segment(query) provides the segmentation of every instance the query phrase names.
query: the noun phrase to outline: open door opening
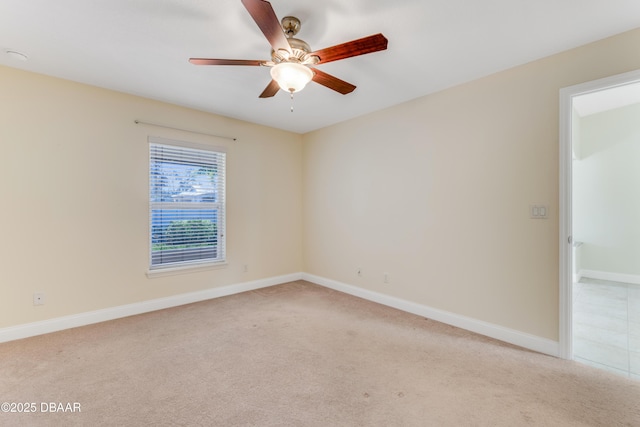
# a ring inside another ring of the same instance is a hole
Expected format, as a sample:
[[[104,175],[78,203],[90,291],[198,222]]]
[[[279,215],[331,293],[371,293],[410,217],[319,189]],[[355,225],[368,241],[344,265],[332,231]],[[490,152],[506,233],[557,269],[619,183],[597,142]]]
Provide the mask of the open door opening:
[[[638,151],[640,140],[640,121],[627,118],[622,123],[631,127],[638,121],[634,142],[615,135],[622,126],[610,124],[617,117],[619,121],[624,114],[640,115],[640,70],[561,89],[560,97],[560,357],[582,361],[585,341],[574,341],[575,337],[585,334],[585,327],[592,327],[595,333],[606,334],[606,328],[596,323],[599,313],[585,315],[584,306],[574,306],[583,289],[601,292],[608,285],[607,292],[619,289],[618,282],[633,284],[626,296],[640,298],[640,264],[634,250],[640,255],[640,242],[629,244],[622,242],[631,238],[629,231],[632,221],[626,227],[622,223],[630,208],[625,206],[615,207],[619,198],[610,197],[624,186],[624,181],[615,181],[629,157]],[[618,315],[618,323],[625,322],[626,334],[632,334],[633,319],[629,312],[635,306],[630,299],[620,303],[620,310],[626,310],[626,316]],[[627,372],[631,376],[633,350],[630,346],[635,340],[626,338]],[[605,229],[593,230],[598,221],[602,221],[605,216],[610,223]],[[594,173],[606,166],[611,172],[597,177]],[[594,310],[593,301],[588,301],[587,309]],[[603,129],[610,134],[593,135]],[[638,189],[631,181],[626,188]],[[640,375],[640,359],[636,363]],[[597,198],[598,191],[606,196]],[[620,162],[618,167],[614,166],[615,161]],[[617,211],[620,215],[608,215]],[[640,207],[640,200],[634,206]],[[640,347],[636,351],[640,357]],[[581,132],[591,133],[585,136]],[[585,279],[579,277],[584,273]]]

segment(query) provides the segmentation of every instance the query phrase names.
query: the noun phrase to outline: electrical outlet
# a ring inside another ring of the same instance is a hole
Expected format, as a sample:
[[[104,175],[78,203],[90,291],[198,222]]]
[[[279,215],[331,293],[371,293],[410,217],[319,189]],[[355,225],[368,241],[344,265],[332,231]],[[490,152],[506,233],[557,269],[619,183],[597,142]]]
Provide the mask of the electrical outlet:
[[[383,279],[384,283],[388,284],[389,282],[389,274],[385,272],[383,276]]]
[[[243,267],[243,272],[246,273],[248,272],[249,268],[247,264],[244,264]]]
[[[45,301],[45,294],[41,292],[39,292],[33,294],[33,304],[34,306],[39,305],[44,305]]]

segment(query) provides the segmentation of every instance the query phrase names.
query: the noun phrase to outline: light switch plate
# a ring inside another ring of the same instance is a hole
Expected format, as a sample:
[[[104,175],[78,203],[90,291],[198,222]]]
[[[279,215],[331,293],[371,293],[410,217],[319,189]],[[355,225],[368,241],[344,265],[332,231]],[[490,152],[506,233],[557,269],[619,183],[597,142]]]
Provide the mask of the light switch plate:
[[[548,205],[540,204],[533,204],[529,206],[530,219],[547,219],[548,217],[549,209]]]

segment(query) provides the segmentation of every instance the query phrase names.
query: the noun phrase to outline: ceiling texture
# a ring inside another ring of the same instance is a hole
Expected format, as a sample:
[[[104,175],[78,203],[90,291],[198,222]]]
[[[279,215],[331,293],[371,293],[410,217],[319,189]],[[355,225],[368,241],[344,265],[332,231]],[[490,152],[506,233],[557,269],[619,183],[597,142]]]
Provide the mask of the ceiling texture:
[[[268,67],[196,66],[188,62],[189,57],[270,60],[270,44],[239,0],[3,0],[0,4],[0,64],[179,105],[298,133],[304,133],[394,105],[515,66],[616,34],[640,27],[640,1],[636,0],[337,0],[272,0],[271,4],[278,18],[290,15],[300,18],[302,26],[297,36],[316,50],[382,32],[389,41],[388,50],[319,65],[318,69],[358,86],[352,94],[342,95],[313,82],[294,96],[292,113],[290,94],[280,91],[274,98],[262,99],[257,97],[271,80]],[[29,58],[25,61],[18,60],[6,50],[20,52]]]

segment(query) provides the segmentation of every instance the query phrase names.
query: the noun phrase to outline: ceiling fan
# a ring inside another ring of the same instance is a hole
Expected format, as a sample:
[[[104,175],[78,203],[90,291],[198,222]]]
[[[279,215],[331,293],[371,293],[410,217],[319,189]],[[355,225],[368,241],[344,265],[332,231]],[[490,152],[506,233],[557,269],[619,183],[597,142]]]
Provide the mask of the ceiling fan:
[[[319,50],[313,51],[307,43],[294,37],[300,29],[301,25],[299,19],[291,16],[284,17],[280,23],[270,3],[265,0],[241,0],[247,10],[272,46],[271,60],[245,60],[198,58],[190,58],[189,62],[196,65],[269,66],[272,80],[259,97],[264,98],[272,97],[281,89],[292,94],[303,89],[309,81],[313,81],[344,95],[352,92],[356,86],[317,69],[312,66],[387,49],[388,40],[381,34],[377,34]]]

